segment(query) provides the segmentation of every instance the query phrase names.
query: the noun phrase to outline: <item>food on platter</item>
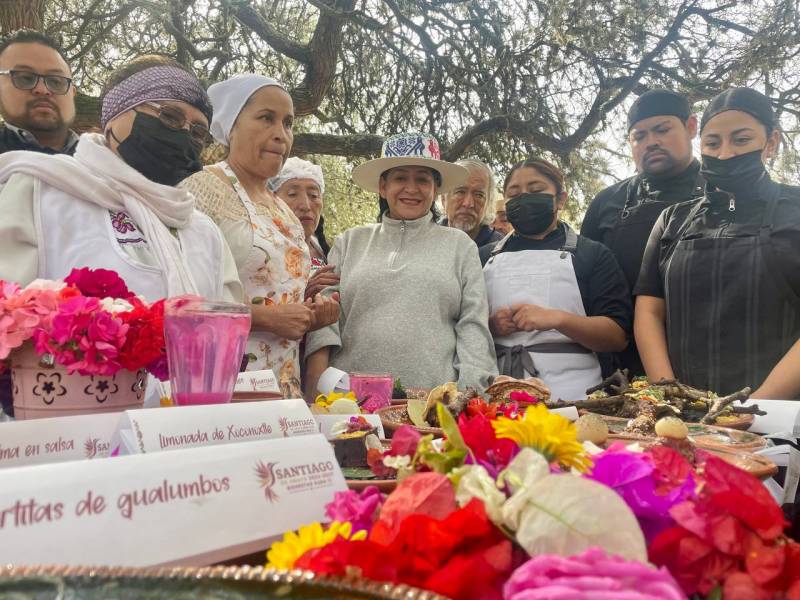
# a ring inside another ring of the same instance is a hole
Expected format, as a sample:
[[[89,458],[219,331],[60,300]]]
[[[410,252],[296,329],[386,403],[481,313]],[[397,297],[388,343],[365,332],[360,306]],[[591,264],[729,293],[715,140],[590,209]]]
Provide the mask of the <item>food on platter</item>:
[[[575,422],[577,438],[579,442],[584,442],[588,441],[599,446],[603,444],[607,441],[609,433],[609,428],[605,421],[598,415],[592,413],[588,413],[579,417]]]
[[[406,398],[406,390],[399,378],[394,380],[392,392],[392,399],[402,399]]]
[[[486,390],[486,394],[490,396],[492,402],[509,402],[515,400],[510,396],[514,392],[526,392],[536,400],[546,402],[551,399],[550,389],[541,379],[533,377],[525,379],[517,379],[502,375],[495,378],[492,383]]]
[[[360,415],[335,426],[330,430],[335,436],[331,441],[337,461],[342,468],[368,468],[367,452],[370,447],[383,448],[376,434],[377,428]]]
[[[325,414],[356,415],[362,412],[357,402],[355,394],[352,392],[343,393],[339,392],[333,392],[327,395],[319,394],[310,408],[312,414]]]
[[[590,395],[586,400],[549,402],[548,407],[557,408],[570,406],[596,413],[630,419],[624,432],[644,436],[654,436],[655,424],[661,417],[674,416],[687,423],[715,424],[732,427],[751,424],[754,414],[764,415],[757,405],[745,406],[733,404],[748,399],[751,391],[748,387],[722,398],[711,391],[699,390],[675,380],[665,380],[654,383],[644,378],[628,379],[627,372],[618,371],[598,385],[586,391]]]
[[[688,436],[688,429],[685,423],[677,417],[669,416],[660,419],[655,425],[655,432],[658,437],[656,444],[667,446],[678,452],[686,458],[691,464],[695,464],[696,460],[695,449],[696,447],[694,443]]]

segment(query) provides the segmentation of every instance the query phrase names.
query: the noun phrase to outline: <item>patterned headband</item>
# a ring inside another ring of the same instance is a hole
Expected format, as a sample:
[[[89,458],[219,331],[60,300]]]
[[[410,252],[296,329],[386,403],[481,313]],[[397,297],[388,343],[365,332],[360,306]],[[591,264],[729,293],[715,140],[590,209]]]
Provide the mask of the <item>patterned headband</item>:
[[[211,103],[200,83],[194,76],[178,67],[163,65],[145,69],[130,76],[109,90],[102,99],[101,116],[101,128],[105,129],[108,122],[122,113],[148,101],[183,101],[197,108],[211,121],[212,113]]]

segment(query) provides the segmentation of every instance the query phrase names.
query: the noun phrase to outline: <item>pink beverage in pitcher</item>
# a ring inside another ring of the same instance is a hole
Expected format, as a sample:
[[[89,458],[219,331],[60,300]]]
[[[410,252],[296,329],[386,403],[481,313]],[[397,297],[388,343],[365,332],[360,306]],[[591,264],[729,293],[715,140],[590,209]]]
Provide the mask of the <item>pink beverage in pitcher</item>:
[[[350,389],[355,395],[358,403],[365,412],[372,413],[381,408],[391,405],[391,400],[393,385],[393,378],[391,374],[356,374],[349,374]]]
[[[251,316],[247,305],[226,302],[208,301],[196,296],[179,296],[166,301],[164,323],[172,396],[177,405],[213,404],[230,402],[250,329]]]

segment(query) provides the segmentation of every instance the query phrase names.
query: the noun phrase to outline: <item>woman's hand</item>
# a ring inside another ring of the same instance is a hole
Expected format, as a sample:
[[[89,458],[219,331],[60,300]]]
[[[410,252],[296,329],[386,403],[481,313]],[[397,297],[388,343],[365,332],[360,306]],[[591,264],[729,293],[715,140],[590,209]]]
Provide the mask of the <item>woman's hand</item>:
[[[305,300],[314,299],[322,291],[329,286],[338,284],[340,280],[340,276],[334,272],[335,265],[326,265],[314,271],[308,281],[305,291]]]
[[[313,310],[313,321],[309,331],[313,331],[330,325],[338,321],[339,317],[339,293],[334,293],[329,297],[325,297],[318,293],[313,300],[306,300],[304,304]]]
[[[518,304],[510,307],[510,309],[513,313],[512,320],[518,330],[527,331],[546,331],[560,328],[564,311],[546,308],[533,304]]]
[[[291,340],[300,340],[311,327],[314,317],[314,311],[308,305],[297,303],[265,305],[263,315],[260,320],[263,324],[263,328],[279,337]]]
[[[489,327],[490,331],[494,337],[502,337],[508,335],[517,331],[518,329],[513,320],[513,311],[509,308],[502,308],[489,317]]]

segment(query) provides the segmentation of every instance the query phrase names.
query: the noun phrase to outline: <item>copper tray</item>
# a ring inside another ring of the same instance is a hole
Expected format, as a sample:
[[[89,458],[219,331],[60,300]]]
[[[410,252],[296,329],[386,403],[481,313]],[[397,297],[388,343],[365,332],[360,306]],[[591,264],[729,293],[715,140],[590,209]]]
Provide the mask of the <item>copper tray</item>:
[[[376,411],[379,416],[384,428],[389,436],[389,432],[393,433],[403,425],[410,425],[423,435],[431,434],[435,437],[443,437],[443,432],[441,428],[431,427],[422,427],[414,425],[410,420],[406,409],[407,403],[385,407]]]
[[[736,429],[695,423],[686,423],[689,433],[689,437],[699,446],[705,448],[721,448],[726,450],[751,452],[765,448],[767,444],[766,438],[756,434]],[[635,434],[623,431],[629,420],[624,418],[599,415],[608,426],[610,433],[632,438],[640,437]]]
[[[258,567],[240,566],[193,568],[173,567],[130,568],[97,567],[34,566],[0,568],[0,598],[51,600],[66,598],[78,598],[85,600],[129,599],[202,598],[206,600],[276,600],[281,599],[330,600],[448,600],[438,594],[404,585],[378,582],[356,577],[325,577],[301,570],[283,571]]]

